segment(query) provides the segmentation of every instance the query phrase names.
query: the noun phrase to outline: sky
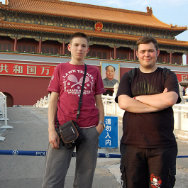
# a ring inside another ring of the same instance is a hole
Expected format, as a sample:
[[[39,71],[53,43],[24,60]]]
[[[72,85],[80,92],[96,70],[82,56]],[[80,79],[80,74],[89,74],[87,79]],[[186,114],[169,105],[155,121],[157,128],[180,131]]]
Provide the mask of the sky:
[[[184,27],[184,26],[188,27],[188,0],[68,0],[68,1],[80,3],[84,3],[88,4],[104,6],[109,7],[118,8],[136,11],[146,12],[146,8],[147,6],[152,7],[153,13],[153,15],[161,21],[167,24],[170,24],[179,26]],[[179,40],[186,41],[188,41],[188,30],[177,36],[175,37]],[[0,0],[0,2],[5,3],[5,0]]]

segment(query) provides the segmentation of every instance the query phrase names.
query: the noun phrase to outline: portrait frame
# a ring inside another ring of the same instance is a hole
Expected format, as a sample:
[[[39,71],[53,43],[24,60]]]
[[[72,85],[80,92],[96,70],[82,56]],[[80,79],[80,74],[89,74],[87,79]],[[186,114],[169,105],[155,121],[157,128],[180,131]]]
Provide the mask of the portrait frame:
[[[116,79],[118,82],[119,84],[120,80],[120,63],[108,62],[100,62],[101,68],[101,76],[103,81],[104,87],[105,88],[112,88],[115,86],[109,86],[105,85],[104,79],[106,78],[106,67],[111,66],[115,68],[114,79]]]

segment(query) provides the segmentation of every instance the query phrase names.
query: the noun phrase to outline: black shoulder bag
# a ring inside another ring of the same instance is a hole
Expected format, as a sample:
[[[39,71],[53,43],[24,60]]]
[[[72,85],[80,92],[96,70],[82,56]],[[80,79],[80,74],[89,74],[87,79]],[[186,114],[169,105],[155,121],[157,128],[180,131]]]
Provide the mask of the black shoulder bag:
[[[80,128],[76,121],[72,120],[71,120],[58,127],[58,132],[60,137],[62,141],[64,146],[69,149],[80,143],[84,138]],[[82,85],[79,101],[77,113],[77,121],[78,119],[80,114],[80,110],[82,103],[82,99],[84,87],[85,80],[87,69],[87,67],[85,63],[85,68],[83,80]]]

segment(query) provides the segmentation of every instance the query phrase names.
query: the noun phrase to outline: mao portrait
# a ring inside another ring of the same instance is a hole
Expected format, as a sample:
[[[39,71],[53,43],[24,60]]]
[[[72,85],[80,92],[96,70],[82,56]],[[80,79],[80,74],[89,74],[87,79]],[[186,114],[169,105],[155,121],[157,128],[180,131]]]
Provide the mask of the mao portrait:
[[[105,88],[113,88],[116,83],[119,83],[119,64],[111,63],[101,63],[101,70],[103,82]]]

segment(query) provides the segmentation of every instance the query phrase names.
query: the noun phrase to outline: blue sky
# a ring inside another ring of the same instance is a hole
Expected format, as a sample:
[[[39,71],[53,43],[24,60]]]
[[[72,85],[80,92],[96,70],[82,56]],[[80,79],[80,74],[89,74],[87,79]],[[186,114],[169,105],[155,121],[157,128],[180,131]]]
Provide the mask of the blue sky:
[[[104,6],[118,8],[131,10],[138,11],[146,12],[146,8],[147,6],[152,7],[153,11],[153,15],[156,17],[161,21],[166,23],[169,24],[180,26],[184,26],[188,27],[188,0],[67,0],[74,2],[90,4]],[[176,37],[179,40],[188,41],[188,31],[186,31]],[[0,0],[0,2],[5,2],[5,0]]]

